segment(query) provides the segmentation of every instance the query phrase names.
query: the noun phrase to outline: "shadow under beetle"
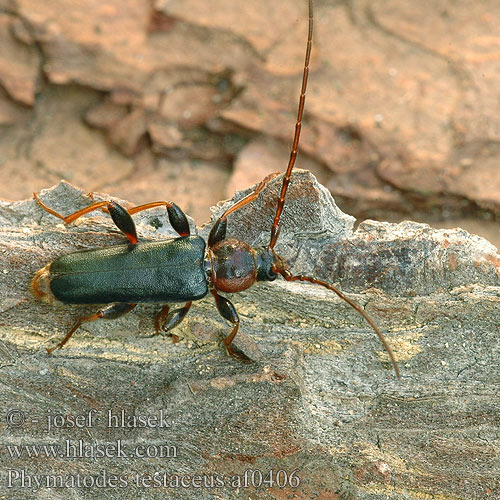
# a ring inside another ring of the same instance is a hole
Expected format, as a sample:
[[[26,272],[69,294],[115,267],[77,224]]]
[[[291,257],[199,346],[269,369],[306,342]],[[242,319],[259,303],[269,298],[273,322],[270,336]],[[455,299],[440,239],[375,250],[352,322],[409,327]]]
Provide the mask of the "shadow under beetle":
[[[258,281],[274,281],[279,273],[286,281],[304,281],[320,285],[335,293],[361,314],[376,332],[391,360],[398,378],[400,377],[398,366],[390,347],[375,323],[360,306],[331,285],[315,278],[302,275],[292,275],[283,259],[274,250],[280,230],[280,220],[291,175],[297,155],[306,91],[312,42],[313,22],[312,0],[309,0],[309,25],[303,77],[292,149],[284,178],[268,246],[253,248],[243,241],[226,237],[227,217],[256,198],[266,185],[280,173],[274,173],[265,178],[254,191],[224,212],[216,221],[210,232],[207,246],[201,237],[191,235],[186,215],[175,203],[162,201],[145,204],[127,210],[114,201],[100,201],[65,217],[45,205],[35,193],[34,198],[43,209],[68,224],[97,208],[108,212],[116,225],[128,239],[130,243],[99,249],[74,252],[60,257],[38,271],[32,280],[31,289],[36,296],[47,302],[59,301],[70,304],[111,304],[96,313],[79,319],[56,346],[48,349],[48,353],[62,347],[82,324],[100,319],[114,319],[130,311],[139,303],[185,303],[182,307],[172,310],[165,304],[155,318],[155,328],[158,335],[161,329],[168,333],[183,320],[194,301],[202,298],[210,292],[214,296],[219,314],[233,325],[232,332],[223,340],[228,353],[236,355],[230,346],[239,328],[239,317],[232,303],[218,292],[234,293],[245,290]],[[131,215],[154,207],[165,206],[170,223],[180,237],[163,241],[139,242]]]

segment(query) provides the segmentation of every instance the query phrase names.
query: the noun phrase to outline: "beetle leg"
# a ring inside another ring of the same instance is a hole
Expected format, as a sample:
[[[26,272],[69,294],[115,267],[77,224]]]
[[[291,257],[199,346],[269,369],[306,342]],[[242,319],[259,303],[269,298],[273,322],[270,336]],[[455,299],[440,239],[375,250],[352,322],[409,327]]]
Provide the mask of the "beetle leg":
[[[208,244],[209,248],[213,248],[219,242],[224,240],[226,236],[227,220],[226,218],[218,218],[212,227],[208,239]]]
[[[184,318],[187,314],[191,306],[192,302],[188,302],[181,308],[176,309],[170,312],[170,305],[165,305],[157,315],[155,318],[155,328],[157,336],[160,332],[160,329],[162,329],[166,332],[168,332],[177,326]],[[172,337],[174,343],[177,343],[179,341],[179,337],[174,334],[170,334]]]
[[[127,210],[117,203],[115,202],[111,202],[106,206],[112,219],[116,225],[124,234],[129,240],[131,244],[136,244],[138,240],[136,230],[135,224]]]
[[[235,357],[242,357],[237,355],[231,347],[231,344],[235,337],[238,331],[240,321],[237,313],[232,303],[228,299],[224,297],[219,295],[216,290],[211,290],[211,292],[214,296],[216,303],[217,308],[222,317],[229,321],[234,325],[233,329],[229,335],[224,339],[224,344],[228,353],[229,354]]]
[[[61,341],[54,347],[47,349],[47,353],[50,354],[55,350],[63,347],[71,337],[76,330],[84,323],[96,321],[98,319],[115,319],[131,311],[137,304],[125,303],[116,303],[100,310],[95,314],[83,317],[78,319],[71,329]]]
[[[168,304],[163,306],[163,307],[160,311],[155,317],[154,324],[155,322],[155,334],[158,335],[160,334],[160,331],[170,310],[170,306]]]
[[[138,240],[135,225],[128,211],[116,202],[104,201],[94,203],[86,207],[67,216],[63,216],[43,203],[35,192],[33,195],[36,202],[46,211],[62,220],[67,224],[68,224],[76,220],[82,216],[97,209],[104,209],[108,211],[113,221],[129,240],[133,244],[137,243]]]
[[[141,211],[161,206],[166,206],[170,223],[172,227],[181,237],[190,235],[190,230],[186,215],[184,213],[177,204],[172,202],[158,201],[134,207],[128,210],[128,213],[132,215]]]
[[[225,218],[234,212],[246,205],[252,201],[257,198],[261,191],[275,178],[281,173],[279,172],[275,172],[268,175],[259,183],[254,191],[246,196],[234,205],[224,212],[220,218]]]
[[[209,247],[212,247],[219,242],[225,239],[226,234],[227,216],[236,211],[256,199],[261,191],[275,178],[279,175],[279,172],[274,172],[265,177],[257,186],[256,189],[227,210],[217,219],[209,234],[208,243]]]

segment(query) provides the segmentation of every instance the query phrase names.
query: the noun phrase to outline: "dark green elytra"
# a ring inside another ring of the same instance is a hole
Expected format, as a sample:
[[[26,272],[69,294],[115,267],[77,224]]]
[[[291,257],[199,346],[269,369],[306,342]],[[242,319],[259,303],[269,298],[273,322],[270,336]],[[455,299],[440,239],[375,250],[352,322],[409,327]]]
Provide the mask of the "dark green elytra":
[[[142,243],[138,245],[125,244],[99,249],[81,251],[62,256],[52,262],[50,266],[50,288],[55,297],[62,302],[76,304],[95,304],[119,302],[131,303],[158,302],[162,303],[183,302],[200,299],[208,293],[207,279],[204,267],[205,242],[200,236],[189,236],[163,241]]]

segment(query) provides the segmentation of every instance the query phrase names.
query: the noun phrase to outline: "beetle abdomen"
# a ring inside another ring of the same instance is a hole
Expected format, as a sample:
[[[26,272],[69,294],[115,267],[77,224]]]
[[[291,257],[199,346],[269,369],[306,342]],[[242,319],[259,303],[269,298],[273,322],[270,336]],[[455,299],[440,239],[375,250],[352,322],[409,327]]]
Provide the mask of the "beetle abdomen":
[[[205,242],[200,236],[192,236],[163,241],[139,243],[135,245],[119,245],[101,249],[76,252],[59,257],[36,275],[32,285],[34,292],[43,288],[40,283],[43,278],[47,279],[51,292],[56,299],[66,303],[83,304],[100,304],[116,302],[136,303],[141,302],[182,302],[200,299],[208,293],[207,281],[204,265]]]

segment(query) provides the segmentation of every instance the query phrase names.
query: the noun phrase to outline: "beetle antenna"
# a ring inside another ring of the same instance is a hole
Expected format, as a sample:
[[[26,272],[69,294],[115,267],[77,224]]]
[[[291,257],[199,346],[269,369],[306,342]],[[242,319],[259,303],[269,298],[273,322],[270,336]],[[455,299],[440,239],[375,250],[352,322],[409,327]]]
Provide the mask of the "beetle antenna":
[[[277,241],[280,230],[280,219],[284,205],[285,197],[290,181],[292,171],[296,160],[301,129],[309,70],[310,57],[312,45],[313,23],[313,1],[309,0],[309,25],[304,67],[301,92],[299,100],[297,119],[295,126],[295,131],[292,148],[286,172],[283,179],[282,187],[275,217],[272,225],[270,242],[268,248],[274,254],[275,262],[272,268],[275,273],[279,273],[286,281],[302,281],[320,285],[336,294],[360,314],[366,320],[376,333],[379,338],[391,361],[398,379],[400,380],[400,373],[398,365],[392,350],[384,336],[370,317],[356,302],[346,296],[339,290],[333,286],[325,282],[312,277],[301,275],[292,275],[290,271],[286,268],[284,261],[275,253],[273,249]]]
[[[312,277],[301,275],[292,275],[290,271],[286,268],[282,258],[274,254],[278,261],[273,266],[273,271],[280,274],[287,281],[304,281],[320,285],[332,291],[359,313],[363,316],[363,317],[370,325],[376,333],[389,357],[393,366],[398,379],[401,380],[398,364],[391,348],[386,339],[369,315],[362,309],[360,305],[345,295],[340,290],[325,282]]]
[[[279,223],[284,204],[285,197],[290,180],[291,173],[296,161],[305,101],[305,97],[309,70],[309,64],[312,44],[313,24],[313,1],[309,0],[309,20],[308,35],[301,91],[299,102],[297,120],[295,126],[295,131],[292,148],[286,172],[283,181],[280,197],[271,231],[270,243],[268,248],[272,249],[275,245],[279,234]]]

